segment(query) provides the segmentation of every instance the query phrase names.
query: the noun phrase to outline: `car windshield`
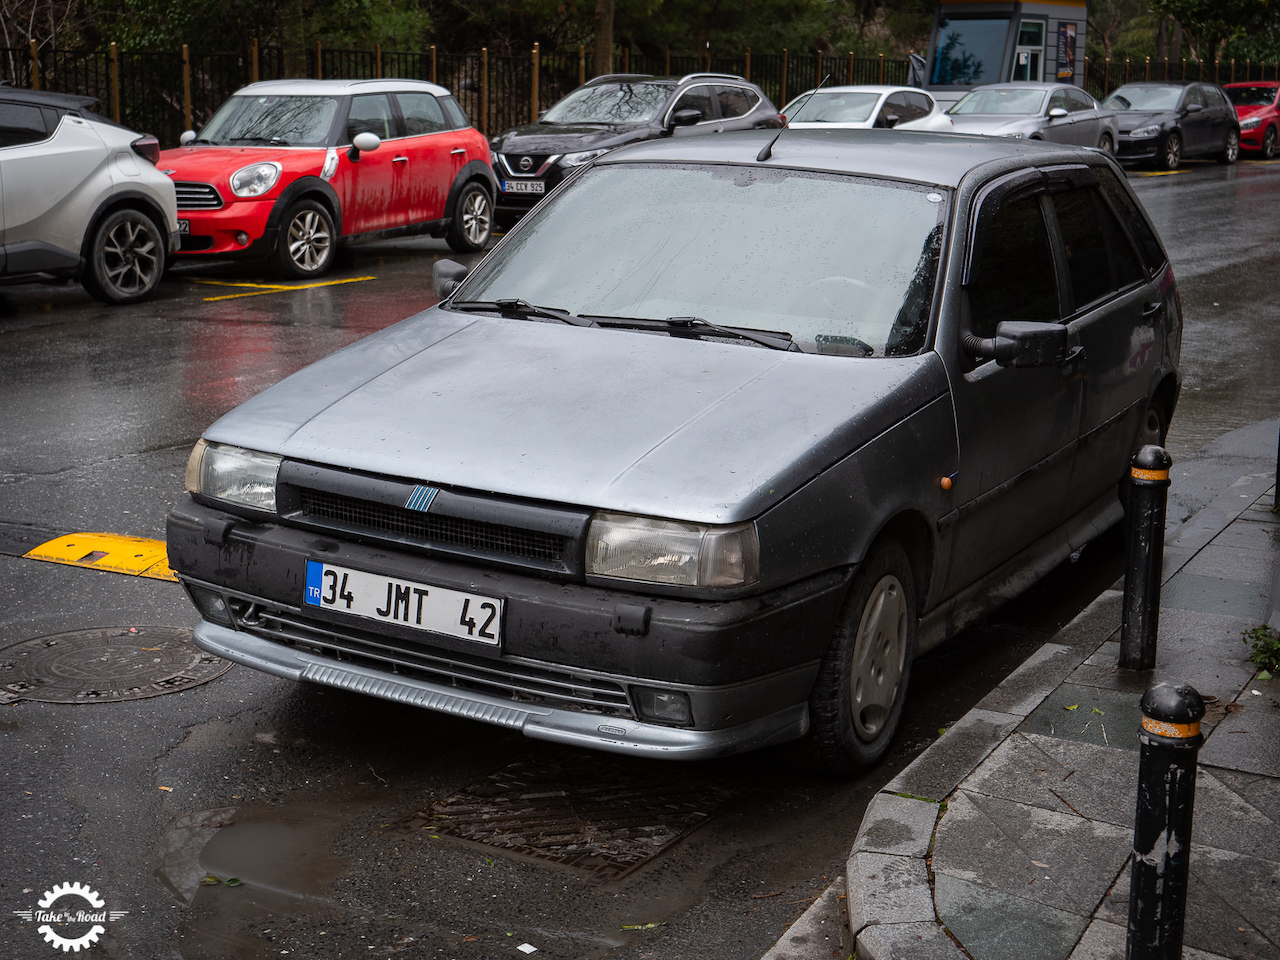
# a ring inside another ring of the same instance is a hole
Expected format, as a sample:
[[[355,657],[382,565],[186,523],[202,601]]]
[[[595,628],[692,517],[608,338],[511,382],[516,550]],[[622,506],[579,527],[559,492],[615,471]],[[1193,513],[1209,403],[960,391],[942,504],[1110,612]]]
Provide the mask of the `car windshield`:
[[[591,123],[611,124],[648,121],[656,117],[672,91],[671,85],[649,82],[611,83],[594,84],[576,89],[550,108],[542,119],[546,123],[562,124]]]
[[[1039,115],[1047,93],[1043,88],[998,88],[971,91],[951,108],[948,113],[956,115]]]
[[[1166,111],[1173,110],[1177,104],[1182,91],[1182,87],[1172,86],[1147,86],[1127,85],[1119,88],[1106,98],[1102,106],[1118,111]]]
[[[1264,106],[1272,104],[1276,98],[1278,88],[1273,86],[1247,86],[1243,87],[1228,87],[1224,89],[1235,106]]]
[[[945,193],[933,188],[861,177],[731,165],[631,164],[607,164],[589,170],[571,187],[545,202],[464,283],[455,297],[461,301],[523,300],[584,316],[659,319],[696,317],[719,325],[790,333],[803,350],[847,356],[896,356],[914,354],[925,346],[946,208]]]
[[[275,142],[291,145],[326,146],[338,105],[337,98],[320,96],[235,96],[225,103],[201,132],[200,139],[209,143],[224,144],[247,142]]]
[[[790,122],[864,122],[868,120],[880,98],[880,93],[860,92],[820,91],[810,96],[802,95],[786,107],[783,112]]]

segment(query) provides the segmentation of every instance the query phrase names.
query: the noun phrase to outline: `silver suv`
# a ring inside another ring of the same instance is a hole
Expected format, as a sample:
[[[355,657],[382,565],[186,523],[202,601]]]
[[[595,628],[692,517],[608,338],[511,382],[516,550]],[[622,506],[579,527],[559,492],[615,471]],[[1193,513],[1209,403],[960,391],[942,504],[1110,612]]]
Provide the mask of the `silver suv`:
[[[0,86],[0,283],[78,278],[92,296],[115,305],[140,300],[155,289],[164,271],[167,256],[176,250],[179,241],[174,185],[156,166],[160,143],[152,136],[140,135],[89,111],[96,99]]]

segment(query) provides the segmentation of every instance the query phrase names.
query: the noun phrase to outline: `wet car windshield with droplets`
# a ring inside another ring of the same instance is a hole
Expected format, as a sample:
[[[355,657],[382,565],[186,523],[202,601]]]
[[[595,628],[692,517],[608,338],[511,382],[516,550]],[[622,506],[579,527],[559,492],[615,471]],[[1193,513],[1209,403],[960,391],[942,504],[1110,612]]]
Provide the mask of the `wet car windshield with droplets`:
[[[1234,106],[1267,106],[1276,101],[1278,88],[1273,86],[1249,86],[1245,87],[1227,87],[1225,90]]]
[[[515,298],[581,315],[654,319],[695,316],[716,324],[788,332],[804,350],[847,356],[898,356],[918,353],[927,338],[947,200],[944,190],[880,179],[747,166],[628,163],[591,168],[571,187],[547,201],[466,280],[456,299],[476,302]]]
[[[282,141],[290,145],[327,146],[338,104],[337,98],[313,96],[237,96],[227,100],[200,134],[200,139],[219,144],[237,143],[242,141],[261,142]]]
[[[670,95],[672,87],[666,84],[648,83],[608,83],[580,87],[555,104],[542,118],[544,122],[559,124],[592,123],[610,124],[648,121],[654,119]]]
[[[1107,97],[1102,106],[1118,111],[1170,111],[1175,109],[1182,91],[1181,87],[1162,87],[1122,86]]]
[[[830,92],[821,91],[806,98],[800,97],[784,113],[790,122],[862,122],[867,121],[880,98],[879,93],[856,92]],[[793,115],[789,110],[796,110]]]
[[[956,115],[1039,115],[1047,93],[1044,89],[986,89],[971,91],[947,112]]]

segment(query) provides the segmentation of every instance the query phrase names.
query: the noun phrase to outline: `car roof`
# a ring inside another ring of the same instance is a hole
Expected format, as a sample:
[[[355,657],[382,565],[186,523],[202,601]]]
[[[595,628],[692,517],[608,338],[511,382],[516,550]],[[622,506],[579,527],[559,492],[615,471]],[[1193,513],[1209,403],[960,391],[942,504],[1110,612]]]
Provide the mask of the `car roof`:
[[[440,85],[424,81],[408,79],[340,80],[287,79],[283,80],[262,81],[248,85],[236,91],[236,95],[281,95],[296,96],[303,95],[340,96],[361,93],[383,93],[413,91],[427,92],[437,96],[449,95],[450,91]]]
[[[73,95],[49,91],[37,91],[0,84],[0,98],[12,102],[21,102],[73,110],[90,107],[100,102],[98,97]]]
[[[1025,164],[1081,162],[1090,154],[1079,148],[1013,138],[873,129],[805,129],[785,129],[774,143],[770,159],[761,163],[755,158],[777,131],[757,130],[726,133],[712,137],[686,137],[655,140],[619,147],[595,162],[599,165],[642,161],[740,164],[765,167],[794,168],[904,180],[955,188],[972,169],[996,161],[1025,158]]]
[[[1029,89],[1048,90],[1062,88],[1072,88],[1086,92],[1080,87],[1073,84],[1044,81],[1019,81],[981,85],[974,87],[973,91],[996,89]]]
[[[676,85],[695,80],[722,80],[754,85],[743,77],[739,75],[707,72],[697,72],[683,75],[661,75],[630,73],[611,74],[601,75],[591,79],[584,85],[590,85],[604,82],[639,81]]]
[[[802,96],[815,93],[831,93],[862,92],[884,94],[899,92],[909,92],[922,93],[933,98],[927,91],[917,87],[888,85],[877,85],[868,84],[860,85],[824,86],[820,90],[814,87],[796,96]]]

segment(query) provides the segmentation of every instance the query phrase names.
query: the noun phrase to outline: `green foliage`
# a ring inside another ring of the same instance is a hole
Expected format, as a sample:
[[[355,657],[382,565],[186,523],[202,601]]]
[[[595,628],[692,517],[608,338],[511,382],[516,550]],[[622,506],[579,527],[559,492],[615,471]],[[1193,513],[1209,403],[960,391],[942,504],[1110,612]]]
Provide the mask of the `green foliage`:
[[[1243,641],[1251,647],[1250,660],[1264,670],[1273,673],[1280,672],[1280,632],[1266,625],[1262,625],[1243,632]]]
[[[1280,20],[1280,7],[1271,0],[1151,0],[1151,9],[1156,13],[1168,15],[1179,21],[1190,39],[1196,43],[1196,52],[1203,60],[1211,60],[1219,56],[1222,46],[1230,41],[1248,36],[1253,32],[1273,29]]]

